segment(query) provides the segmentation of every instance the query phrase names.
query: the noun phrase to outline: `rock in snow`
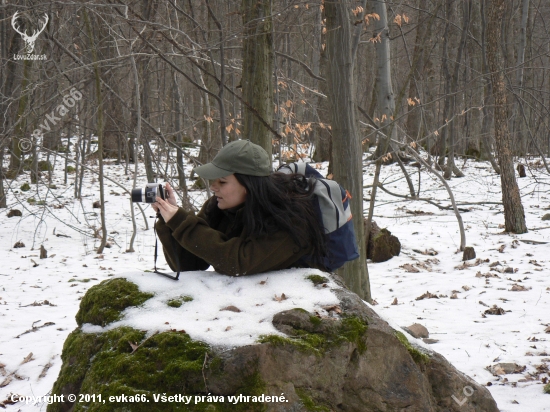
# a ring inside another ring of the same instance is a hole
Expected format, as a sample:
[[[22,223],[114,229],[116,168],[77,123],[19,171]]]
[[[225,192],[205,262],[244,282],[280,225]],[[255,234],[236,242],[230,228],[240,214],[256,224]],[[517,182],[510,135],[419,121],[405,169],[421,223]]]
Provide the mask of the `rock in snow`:
[[[187,272],[178,283],[147,272],[106,281],[89,289],[82,301],[77,317],[78,327],[67,337],[62,354],[63,365],[51,395],[64,395],[65,402],[48,405],[48,411],[108,410],[155,411],[173,410],[244,411],[260,410],[275,411],[337,410],[348,411],[499,411],[488,390],[457,370],[440,355],[412,342],[401,332],[393,329],[355,294],[346,289],[338,276],[309,269],[297,269],[236,278],[224,277],[212,272]],[[77,404],[67,400],[68,394],[76,394]],[[96,394],[96,399],[81,397],[80,394]],[[221,310],[232,305],[241,311]],[[274,297],[283,294],[288,298],[280,301]],[[324,275],[326,282],[315,282]]]

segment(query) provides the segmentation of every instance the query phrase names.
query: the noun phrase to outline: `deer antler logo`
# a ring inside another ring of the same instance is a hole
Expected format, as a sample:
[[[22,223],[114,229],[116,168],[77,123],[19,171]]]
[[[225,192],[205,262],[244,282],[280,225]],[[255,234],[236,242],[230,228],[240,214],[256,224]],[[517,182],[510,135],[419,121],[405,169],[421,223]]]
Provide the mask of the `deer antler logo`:
[[[42,27],[38,30],[34,28],[32,35],[29,36],[26,32],[26,30],[22,32],[18,24],[17,20],[19,13],[18,11],[12,16],[12,26],[16,32],[20,34],[25,42],[25,51],[27,55],[31,54],[33,51],[35,46],[35,42],[39,34],[45,29],[49,19],[47,14],[44,14],[44,19],[39,19],[39,23],[43,22]]]

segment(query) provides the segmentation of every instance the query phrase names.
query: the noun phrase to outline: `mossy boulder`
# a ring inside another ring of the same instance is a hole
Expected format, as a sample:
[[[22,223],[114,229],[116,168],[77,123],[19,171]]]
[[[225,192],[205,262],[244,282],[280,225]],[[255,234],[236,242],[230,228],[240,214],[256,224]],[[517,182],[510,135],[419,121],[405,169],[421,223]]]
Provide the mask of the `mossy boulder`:
[[[401,246],[399,239],[396,236],[392,235],[390,231],[384,228],[381,229],[374,221],[371,224],[371,228],[366,247],[367,247],[367,258],[371,259],[374,262],[384,262],[400,254]]]
[[[112,322],[119,320],[122,316],[122,311],[128,307],[140,305],[153,296],[152,294],[140,292],[137,285],[122,278],[117,278],[104,281],[88,290],[81,302],[79,310],[76,315],[76,321],[80,327],[85,323],[89,323],[93,325],[104,326]]]
[[[271,321],[275,332],[260,337],[254,344],[242,346],[229,341],[222,347],[198,341],[181,329],[159,332],[139,330],[124,324],[125,309],[151,311],[148,301],[151,294],[139,290],[137,286],[125,279],[112,279],[90,288],[83,300],[77,316],[78,328],[70,334],[64,345],[62,356],[63,365],[51,395],[64,395],[65,402],[48,405],[48,411],[245,411],[386,411],[409,410],[414,411],[497,412],[497,406],[488,391],[455,369],[441,356],[416,345],[402,333],[393,329],[356,295],[346,289],[337,275],[327,274],[327,280],[339,304],[326,309],[324,316],[301,308],[300,301],[292,302],[296,307],[276,313]],[[451,396],[469,385],[474,390],[466,404],[458,405]],[[249,308],[241,301],[242,314],[256,309],[257,305]],[[185,303],[185,295],[181,295],[181,305],[195,305],[196,300]],[[77,403],[66,400],[69,393],[77,396]],[[84,397],[79,394],[96,394],[96,400]],[[257,283],[258,279],[250,278],[251,285]],[[180,309],[168,309],[176,315]],[[274,275],[269,282],[277,282]],[[194,289],[194,296],[202,292]],[[322,286],[309,286],[323,290]],[[106,326],[90,326],[83,323]]]
[[[24,192],[29,191],[31,188],[29,184],[29,183],[26,182],[20,186],[20,190]]]

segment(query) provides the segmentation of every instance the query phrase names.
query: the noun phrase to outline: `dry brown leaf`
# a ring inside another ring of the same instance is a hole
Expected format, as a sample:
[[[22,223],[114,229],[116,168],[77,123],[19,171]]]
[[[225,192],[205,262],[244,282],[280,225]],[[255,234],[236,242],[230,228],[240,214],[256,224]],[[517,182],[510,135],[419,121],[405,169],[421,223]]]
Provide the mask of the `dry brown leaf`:
[[[227,326],[225,330],[226,331],[228,331],[232,329],[232,327],[231,326]]]
[[[31,361],[32,359],[33,354],[32,352],[28,354],[21,363],[21,365],[25,364]]]
[[[227,311],[238,312],[236,313],[241,312],[241,310],[235,306],[231,305],[228,306],[221,309],[219,310],[222,311]]]
[[[398,305],[398,299],[396,298],[394,298],[393,303],[392,301],[391,305]]]
[[[13,379],[13,375],[11,374],[3,380],[0,384],[0,388],[2,388],[8,385]]]
[[[277,295],[274,296],[274,300],[280,302],[284,300],[287,300],[288,299],[284,293],[282,293],[281,296],[277,296]]]
[[[504,315],[505,313],[504,309],[496,306],[498,305],[493,305],[492,307],[484,312],[484,314],[497,315]]]
[[[432,298],[438,299],[438,296],[433,294],[428,291],[427,292],[419,297],[418,296],[415,300],[431,299]]]
[[[341,307],[338,305],[332,305],[328,306],[322,306],[322,308],[328,312],[330,312],[332,311],[338,314],[342,313]]]
[[[46,375],[48,371],[53,365],[52,363],[48,362],[44,367],[38,378],[39,379],[44,378]]]
[[[139,347],[140,346],[136,343],[134,343],[130,341],[128,341],[128,342],[132,349],[132,353],[136,351]]]
[[[412,265],[408,263],[406,264],[399,266],[408,272],[411,273],[418,273],[420,272],[419,269],[418,269]]]
[[[511,289],[509,290],[512,291],[527,291],[530,289],[521,285],[515,284],[513,284]]]

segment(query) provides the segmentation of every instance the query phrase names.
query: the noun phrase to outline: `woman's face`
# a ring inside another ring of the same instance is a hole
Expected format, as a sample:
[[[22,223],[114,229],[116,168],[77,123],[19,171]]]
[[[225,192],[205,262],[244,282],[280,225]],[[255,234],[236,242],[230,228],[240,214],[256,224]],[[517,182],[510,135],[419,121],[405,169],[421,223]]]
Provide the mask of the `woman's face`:
[[[210,188],[214,193],[217,198],[218,208],[221,209],[229,209],[240,205],[246,201],[246,190],[244,186],[242,186],[233,174],[231,175],[217,179],[211,183]]]

